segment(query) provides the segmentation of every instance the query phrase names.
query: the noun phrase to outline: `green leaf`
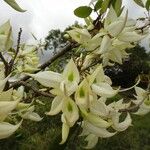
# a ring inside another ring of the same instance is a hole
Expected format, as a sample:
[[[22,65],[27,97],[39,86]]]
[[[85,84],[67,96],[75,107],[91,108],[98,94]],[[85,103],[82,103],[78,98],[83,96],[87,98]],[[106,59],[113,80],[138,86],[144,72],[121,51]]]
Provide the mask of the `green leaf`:
[[[142,7],[144,7],[144,5],[142,1],[143,0],[134,0],[134,2],[138,5]]]
[[[84,18],[88,17],[91,13],[92,12],[92,8],[88,6],[81,6],[77,8],[74,10],[74,13],[77,17]]]
[[[24,10],[17,4],[15,0],[3,0],[14,9],[17,11],[21,12],[25,12],[27,10]]]
[[[104,0],[102,4],[101,10],[101,14],[102,13],[106,12],[107,8],[109,8],[109,7],[111,0]]]
[[[147,11],[149,11],[150,9],[150,0],[147,0],[146,4],[145,8],[146,6]]]
[[[98,0],[96,4],[95,5],[94,10],[96,11],[100,9],[102,5],[103,0]]]

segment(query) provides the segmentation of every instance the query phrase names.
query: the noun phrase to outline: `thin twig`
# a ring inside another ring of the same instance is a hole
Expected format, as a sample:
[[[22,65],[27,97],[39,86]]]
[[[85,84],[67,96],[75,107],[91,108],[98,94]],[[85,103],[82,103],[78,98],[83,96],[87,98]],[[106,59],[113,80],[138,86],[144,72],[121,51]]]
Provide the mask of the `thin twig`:
[[[34,87],[30,84],[23,81],[19,81],[19,84],[26,87],[30,89],[34,92],[39,96],[51,97],[55,97],[51,94],[46,92],[40,91]]]
[[[150,26],[150,21],[149,23],[144,25],[144,26],[136,28],[135,30],[139,30],[143,31],[143,29],[149,26]]]
[[[9,64],[10,68],[10,72],[11,71],[14,65],[16,59],[19,52],[20,47],[20,43],[21,39],[22,29],[20,27],[20,30],[18,34],[17,46],[14,57],[10,62]]]

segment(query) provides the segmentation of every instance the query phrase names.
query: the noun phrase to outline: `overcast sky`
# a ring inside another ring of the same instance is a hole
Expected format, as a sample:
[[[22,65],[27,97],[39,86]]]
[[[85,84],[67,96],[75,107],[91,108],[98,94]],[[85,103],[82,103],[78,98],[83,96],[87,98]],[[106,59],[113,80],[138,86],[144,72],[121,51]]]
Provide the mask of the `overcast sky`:
[[[87,5],[90,1],[91,0],[16,0],[20,5],[22,8],[28,10],[24,13],[21,13],[17,12],[7,5],[1,0],[0,3],[0,15],[1,13],[0,21],[0,25],[9,19],[10,19],[11,23],[13,27],[14,35],[16,37],[20,27],[23,28],[23,40],[29,42],[33,41],[32,38],[31,33],[32,33],[39,39],[44,38],[48,33],[51,29],[62,29],[62,30],[69,25],[74,23],[76,20],[80,22],[82,22],[81,20],[74,16],[73,11],[76,7],[83,5]],[[136,18],[140,15],[144,15],[144,12],[140,7],[133,5],[133,0],[124,0],[124,5],[126,5],[129,10],[129,15],[132,17]]]

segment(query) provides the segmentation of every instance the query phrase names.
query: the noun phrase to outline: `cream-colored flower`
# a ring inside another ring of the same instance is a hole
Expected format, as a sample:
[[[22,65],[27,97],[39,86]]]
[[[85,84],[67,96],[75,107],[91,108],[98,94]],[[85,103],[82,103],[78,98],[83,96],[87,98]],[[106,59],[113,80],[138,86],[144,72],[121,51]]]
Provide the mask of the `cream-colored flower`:
[[[7,51],[8,50],[12,47],[13,43],[12,34],[12,28],[10,24],[10,21],[7,21],[7,22],[0,26],[0,51]]]
[[[19,121],[21,122],[15,125],[13,125],[7,122],[0,122],[0,139],[3,139],[8,137],[12,135],[20,126],[22,122],[23,121]]]
[[[137,105],[139,105],[140,103],[139,109],[133,114],[140,115],[144,115],[150,112],[150,94],[146,91],[143,89],[139,87],[135,87],[136,95],[136,100],[133,100],[132,102]]]

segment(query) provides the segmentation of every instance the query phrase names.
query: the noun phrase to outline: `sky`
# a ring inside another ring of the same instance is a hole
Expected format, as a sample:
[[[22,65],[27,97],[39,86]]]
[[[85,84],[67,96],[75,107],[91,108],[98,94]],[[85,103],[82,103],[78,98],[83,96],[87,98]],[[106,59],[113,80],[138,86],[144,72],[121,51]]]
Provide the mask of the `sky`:
[[[24,29],[23,30],[23,42],[27,42],[31,43],[34,41],[31,35],[32,32],[38,39],[43,39],[48,33],[51,29],[59,29],[63,30],[64,29],[69,25],[73,24],[76,20],[80,23],[81,22],[82,23],[83,21],[75,16],[74,17],[73,10],[76,8],[82,5],[86,5],[91,1],[89,0],[16,0],[17,2],[22,8],[28,10],[24,13],[19,13],[14,10],[4,2],[1,0],[0,3],[0,13],[1,15],[0,20],[0,24],[6,22],[9,18],[10,20],[13,28],[14,34],[15,39],[20,28]],[[129,14],[132,18],[136,18],[144,15],[144,11],[139,7],[135,5],[134,4],[133,0],[124,0],[123,3],[128,9],[129,10]]]

